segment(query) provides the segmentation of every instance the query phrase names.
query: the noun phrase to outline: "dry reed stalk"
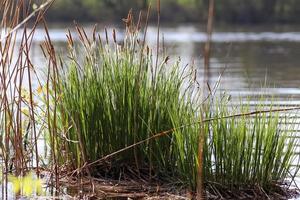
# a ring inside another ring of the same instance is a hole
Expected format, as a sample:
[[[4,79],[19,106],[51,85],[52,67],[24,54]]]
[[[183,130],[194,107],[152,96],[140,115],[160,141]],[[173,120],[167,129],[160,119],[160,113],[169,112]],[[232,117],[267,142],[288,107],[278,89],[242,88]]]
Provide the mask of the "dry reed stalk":
[[[207,41],[205,45],[204,54],[204,82],[203,93],[203,97],[204,99],[206,94],[207,95],[205,84],[209,87],[209,68],[210,62],[211,40],[213,28],[214,8],[214,0],[210,0],[209,3],[208,13],[207,32]],[[199,139],[198,154],[198,161],[197,182],[197,194],[196,199],[199,200],[205,199],[204,194],[203,196],[204,186],[203,170],[204,164],[203,159],[204,157],[203,152],[204,148],[205,128],[201,124],[200,129]],[[209,108],[206,102],[205,101],[202,105],[201,120],[200,121],[204,119],[205,121],[205,117],[202,113],[206,113]]]
[[[54,45],[52,44],[49,32],[47,26],[46,22],[43,18],[43,22],[46,35],[46,40],[42,48],[44,55],[48,60],[47,80],[46,83],[46,98],[47,116],[48,130],[49,128],[50,138],[51,152],[53,163],[51,172],[52,171],[54,171],[55,183],[55,187],[57,192],[59,189],[59,177],[58,164],[56,152],[58,150],[57,141],[57,126],[56,128],[57,122],[57,111],[56,113],[58,97],[57,96],[57,88],[56,84],[58,67],[55,49],[54,50]],[[53,105],[51,105],[50,100],[51,99],[50,90],[54,92],[53,97],[54,101]],[[50,82],[53,83],[52,88],[54,89],[50,89]],[[53,113],[53,116],[51,116],[51,113]],[[53,122],[50,120],[53,119]]]
[[[1,33],[0,34],[0,101],[0,129],[3,133],[0,143],[4,164],[2,171],[2,199],[8,199],[8,193],[7,188],[8,180],[7,175],[13,172],[18,176],[22,176],[30,169],[35,168],[38,176],[39,174],[39,155],[37,145],[38,136],[36,126],[36,108],[34,104],[33,77],[36,73],[30,57],[32,43],[36,27],[42,16],[52,2],[52,0],[45,1],[45,3],[40,5],[37,9],[32,9],[32,1],[23,1],[25,0],[15,1],[5,0],[0,2],[0,17],[1,21],[0,26]],[[30,165],[30,154],[35,155],[35,166]],[[29,31],[29,22],[34,25]],[[24,113],[23,109],[28,109],[28,113]],[[28,90],[28,96],[24,90],[24,89]],[[33,139],[30,143],[29,139],[32,136]],[[28,119],[28,124],[23,123]],[[29,84],[25,84],[25,78]]]

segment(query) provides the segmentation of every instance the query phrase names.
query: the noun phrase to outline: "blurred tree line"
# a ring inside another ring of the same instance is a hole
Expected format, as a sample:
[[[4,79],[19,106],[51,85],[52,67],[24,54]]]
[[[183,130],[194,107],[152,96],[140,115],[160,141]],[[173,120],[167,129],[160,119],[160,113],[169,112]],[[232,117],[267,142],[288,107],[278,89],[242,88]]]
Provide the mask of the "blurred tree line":
[[[299,0],[216,0],[216,21],[220,22],[235,23],[259,23],[282,22],[287,22],[291,23],[296,22],[300,22],[300,4]],[[71,20],[86,21],[118,21],[126,15],[131,7],[137,14],[139,10],[146,10],[150,3],[155,10],[156,4],[156,0],[56,0],[48,14],[48,19],[54,21],[67,21]],[[194,22],[205,21],[206,19],[208,4],[208,0],[161,0],[162,20],[172,23],[173,22]],[[156,19],[155,15],[153,10],[152,15],[152,20]]]

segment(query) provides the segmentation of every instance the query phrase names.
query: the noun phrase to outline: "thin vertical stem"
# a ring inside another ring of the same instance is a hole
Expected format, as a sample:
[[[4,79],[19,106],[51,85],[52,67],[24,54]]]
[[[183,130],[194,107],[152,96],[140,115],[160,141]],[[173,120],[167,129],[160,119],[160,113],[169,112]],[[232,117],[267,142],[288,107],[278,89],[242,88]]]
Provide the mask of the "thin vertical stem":
[[[52,158],[54,163],[55,183],[56,190],[60,189],[59,188],[59,183],[58,162],[58,158],[56,154],[56,147],[57,140],[56,142],[57,134],[57,129],[56,125],[57,121],[57,114],[56,116],[57,108],[57,96],[58,88],[56,87],[57,75],[57,61],[55,55],[56,54],[52,43],[51,42],[50,36],[45,19],[43,18],[42,20],[43,22],[47,38],[46,47],[46,51],[48,52],[49,56],[48,71],[47,75],[46,88],[46,97],[48,125],[49,130],[50,134]],[[53,75],[52,79],[54,96],[53,120],[53,123],[51,120],[52,117],[50,111],[51,113],[50,102],[50,91],[51,71],[51,65],[52,63],[53,71]]]
[[[214,0],[209,0],[209,10],[208,14],[207,29],[207,39],[204,50],[204,64],[205,76],[204,78],[205,84],[208,83],[209,75],[210,62],[211,46],[211,42],[213,29],[214,11]]]
[[[209,88],[209,82],[208,84],[209,78],[210,57],[211,45],[211,41],[213,28],[214,6],[214,0],[210,0],[209,3],[209,8],[207,26],[207,41],[205,45],[204,54],[204,81],[203,92],[202,96],[205,100],[205,95],[207,95],[205,84],[206,85],[207,83]],[[204,163],[204,156],[205,134],[205,127],[202,123],[200,126],[199,140],[198,153],[198,157],[197,184],[197,194],[196,199],[199,200],[205,199],[204,194],[203,196],[204,186],[204,179],[203,175]],[[201,121],[206,119],[205,118],[205,114],[208,110],[209,108],[207,104],[207,102],[203,102],[201,114]]]
[[[153,80],[155,80],[157,72],[159,58],[160,42],[160,21],[161,11],[161,7],[160,0],[157,0],[157,46],[156,51],[157,49],[156,56],[156,60],[155,64],[154,75]]]

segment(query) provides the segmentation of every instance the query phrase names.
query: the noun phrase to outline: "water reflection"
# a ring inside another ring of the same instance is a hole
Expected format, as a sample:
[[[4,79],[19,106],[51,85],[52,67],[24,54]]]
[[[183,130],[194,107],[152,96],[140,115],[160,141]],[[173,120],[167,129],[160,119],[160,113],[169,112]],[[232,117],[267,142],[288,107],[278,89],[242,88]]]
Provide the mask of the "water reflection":
[[[271,29],[264,27],[254,27],[235,30],[227,28],[228,32],[218,28],[213,35],[213,40],[211,66],[210,73],[210,83],[213,84],[217,81],[220,74],[225,70],[222,80],[221,89],[226,90],[234,94],[249,95],[257,93],[250,91],[256,91],[266,87],[277,89],[266,91],[271,94],[275,95],[281,98],[300,97],[299,90],[300,81],[299,77],[300,71],[299,61],[300,55],[300,32],[292,32],[291,30],[299,30],[293,27],[286,27],[281,31],[270,32]],[[164,27],[161,30],[163,39],[168,53],[171,57],[173,61],[180,57],[183,66],[189,63],[194,63],[198,70],[200,79],[203,74],[203,62],[202,55],[204,43],[206,40],[206,33],[201,31],[200,27],[189,25],[188,26]],[[56,47],[56,51],[66,57],[66,36],[67,28],[64,26],[57,27],[51,24],[50,32],[50,36]],[[40,44],[45,38],[45,34],[42,29],[38,29],[35,35],[35,40],[33,44],[33,60],[41,71],[45,68],[46,63],[40,49]],[[147,42],[152,48],[156,48],[156,27],[149,27],[147,37]],[[121,40],[124,34],[124,30],[120,28],[116,30],[118,39]],[[91,32],[94,27],[86,25],[87,32]],[[112,28],[108,28],[108,33],[112,33]],[[104,36],[104,32],[99,31],[100,35]],[[74,40],[78,39],[74,33]],[[288,30],[288,32],[283,31]]]

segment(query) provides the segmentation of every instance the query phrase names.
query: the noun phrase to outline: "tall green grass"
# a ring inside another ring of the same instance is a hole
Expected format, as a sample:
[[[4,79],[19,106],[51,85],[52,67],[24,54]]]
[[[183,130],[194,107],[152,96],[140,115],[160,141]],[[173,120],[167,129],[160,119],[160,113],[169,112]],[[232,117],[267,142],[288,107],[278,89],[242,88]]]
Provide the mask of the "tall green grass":
[[[206,123],[207,134],[206,138],[205,159],[205,174],[208,181],[217,182],[230,187],[243,186],[249,186],[257,184],[266,187],[270,186],[272,183],[284,181],[287,176],[293,157],[293,152],[296,142],[295,137],[289,137],[286,130],[281,130],[280,125],[285,124],[286,119],[279,118],[279,113],[258,113],[252,116],[247,115],[236,118],[224,119],[224,117],[234,114],[241,113],[245,113],[249,112],[249,107],[241,105],[235,111],[227,107],[226,104],[219,104],[215,106],[215,112],[212,116],[219,119]],[[263,106],[257,106],[255,110],[264,110]]]
[[[75,168],[84,165],[83,154],[86,154],[87,161],[93,161],[113,152],[149,137],[156,133],[173,128],[175,123],[173,118],[180,116],[186,118],[195,114],[197,107],[187,99],[188,95],[183,95],[182,86],[186,72],[181,71],[177,62],[170,68],[166,63],[166,58],[155,68],[153,63],[152,54],[146,51],[138,41],[138,33],[127,33],[123,46],[98,43],[93,55],[85,57],[85,62],[79,67],[76,56],[71,62],[66,74],[61,77],[59,84],[61,96],[61,116],[66,127],[70,127],[67,136],[70,140],[79,141],[78,143],[68,143],[69,152]],[[172,146],[175,138],[171,135],[143,145],[126,152],[115,159],[120,163],[139,166],[141,168],[150,166],[160,171],[166,171],[174,167],[174,162],[177,152]],[[84,146],[80,149],[80,143]]]
[[[194,189],[196,185],[197,175],[197,155],[200,127],[199,121],[201,111],[200,92],[191,71],[180,68],[180,63],[168,64],[168,57],[163,57],[159,65],[155,66],[151,49],[139,40],[139,33],[128,28],[123,44],[104,42],[100,39],[91,41],[86,37],[84,31],[79,28],[79,35],[82,43],[79,49],[75,47],[70,35],[70,61],[66,63],[60,72],[57,84],[59,96],[58,109],[63,137],[59,137],[59,145],[64,146],[67,151],[67,157],[60,157],[61,161],[71,163],[74,169],[81,167],[87,162],[92,162],[109,154],[152,136],[156,133],[178,127],[172,134],[144,143],[116,156],[99,166],[91,169],[93,175],[108,174],[117,178],[125,167],[133,169],[144,175],[175,181]],[[240,105],[232,110],[227,100],[209,102],[210,109],[204,115],[206,119],[214,118],[203,123],[205,131],[204,162],[204,177],[206,182],[218,183],[230,187],[235,187],[257,185],[268,187],[275,181],[282,181],[287,175],[293,156],[294,145],[298,141],[289,138],[285,132],[279,129],[280,121],[278,113],[247,115],[239,117],[225,118],[226,116],[242,112],[249,112],[249,107]]]

